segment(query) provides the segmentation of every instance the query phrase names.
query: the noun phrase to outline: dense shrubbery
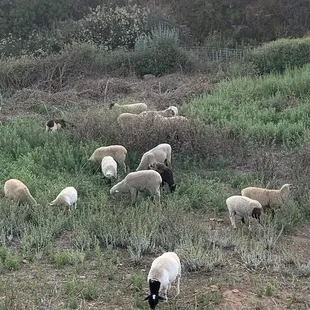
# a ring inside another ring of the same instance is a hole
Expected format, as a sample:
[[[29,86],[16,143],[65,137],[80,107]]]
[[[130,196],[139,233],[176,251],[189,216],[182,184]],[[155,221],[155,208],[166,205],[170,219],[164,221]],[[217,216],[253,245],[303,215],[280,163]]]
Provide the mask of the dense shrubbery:
[[[306,38],[294,39],[282,39],[268,43],[264,44],[262,47],[258,48],[249,56],[249,60],[253,62],[256,67],[261,74],[272,73],[282,73],[288,68],[299,67],[307,63],[310,63],[310,37],[304,37]]]

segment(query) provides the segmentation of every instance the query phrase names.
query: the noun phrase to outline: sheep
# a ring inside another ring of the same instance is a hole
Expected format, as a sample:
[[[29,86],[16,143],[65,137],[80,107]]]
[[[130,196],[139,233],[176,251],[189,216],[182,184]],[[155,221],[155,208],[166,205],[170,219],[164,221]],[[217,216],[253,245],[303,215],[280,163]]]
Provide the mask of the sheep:
[[[5,197],[9,197],[8,198],[18,202],[19,204],[26,203],[30,204],[37,205],[36,201],[30,193],[29,189],[27,187],[24,183],[17,179],[10,179],[5,182],[4,187],[4,193]]]
[[[178,116],[178,108],[175,106],[170,106],[167,108],[173,110],[174,114],[174,116]]]
[[[142,112],[147,110],[148,106],[144,103],[138,103],[121,105],[116,103],[111,103],[109,107],[111,109],[117,110],[122,113],[129,113],[138,114]]]
[[[183,116],[176,116],[168,117],[164,117],[160,115],[156,115],[154,121],[154,123],[162,126],[168,126],[175,125],[179,126],[181,125],[185,126],[189,126],[189,119]]]
[[[173,109],[171,108],[167,108],[167,109],[160,111],[154,111],[156,110],[149,111],[145,111],[140,113],[139,115],[144,117],[153,118],[156,116],[168,117],[172,117],[175,116],[175,113]]]
[[[130,172],[122,181],[113,186],[110,190],[110,195],[114,196],[114,194],[119,192],[123,193],[130,192],[131,196],[131,203],[133,204],[136,202],[139,191],[148,190],[155,199],[156,203],[160,206],[160,186],[162,182],[162,179],[159,173],[153,170],[148,170],[144,171]]]
[[[174,182],[172,170],[164,164],[157,162],[153,162],[155,163],[150,164],[148,168],[157,171],[161,176],[163,181],[162,184],[163,186],[165,182],[166,183],[168,184],[171,192],[172,193],[175,191],[176,185]]]
[[[67,128],[69,124],[72,128],[73,127],[75,126],[71,123],[62,119],[51,119],[46,122],[46,132],[54,132],[62,128]]]
[[[276,209],[279,209],[288,198],[289,197],[290,189],[293,186],[290,184],[284,184],[281,188],[280,190],[260,188],[258,187],[248,187],[243,189],[242,188],[241,195],[259,201],[263,208],[264,212],[266,212],[268,208],[269,209],[271,210],[272,214],[273,217]]]
[[[104,156],[101,163],[101,169],[104,176],[106,178],[110,181],[108,182],[111,183],[111,180],[117,178],[117,164],[115,160],[114,160],[112,156]]]
[[[251,216],[255,218],[260,222],[260,218],[262,211],[262,205],[256,200],[251,199],[247,197],[238,195],[236,195],[228,198],[227,197],[226,203],[229,213],[230,220],[232,225],[235,230],[236,228],[236,215],[241,217],[241,220],[244,224],[246,218],[247,221],[250,215]]]
[[[125,147],[121,145],[109,145],[111,146],[106,146],[97,148],[93,153],[88,160],[95,162],[101,165],[102,159],[106,156],[111,156],[116,161],[119,166],[123,167],[125,174],[126,172],[126,166],[125,161],[127,153],[127,151]]]
[[[136,128],[142,124],[146,119],[145,119],[139,114],[127,113],[123,113],[119,115],[117,119],[117,123],[118,123],[122,130],[132,130],[135,128]]]
[[[171,166],[171,154],[172,150],[170,144],[164,143],[158,145],[152,149],[145,153],[144,153],[142,157],[139,165],[136,170],[137,171],[143,170],[147,170],[150,164],[155,163],[153,162],[158,162],[166,164],[168,167]]]
[[[148,300],[151,309],[155,309],[156,305],[157,305],[159,300],[163,300],[168,301],[167,295],[168,291],[171,287],[171,283],[177,280],[177,292],[175,296],[179,295],[180,291],[181,265],[180,260],[176,253],[172,252],[166,252],[160,256],[155,259],[152,263],[147,279],[149,285],[150,293],[144,300]]]
[[[71,206],[73,205],[76,210],[77,202],[77,190],[73,187],[67,187],[63,189],[56,198],[56,199],[49,203],[50,206],[58,205],[62,206],[69,207],[69,211]]]

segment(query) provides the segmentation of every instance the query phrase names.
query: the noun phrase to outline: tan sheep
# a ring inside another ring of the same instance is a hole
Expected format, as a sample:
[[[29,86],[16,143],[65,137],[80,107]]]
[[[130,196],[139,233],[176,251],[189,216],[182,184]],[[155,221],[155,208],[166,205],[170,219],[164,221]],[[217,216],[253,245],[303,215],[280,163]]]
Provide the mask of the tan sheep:
[[[268,210],[266,209],[271,209],[272,213],[273,214],[274,214],[274,210],[279,209],[289,197],[290,189],[292,185],[290,184],[284,184],[281,188],[280,190],[262,188],[258,187],[249,187],[245,188],[241,191],[241,195],[259,201],[262,206],[264,211]]]
[[[32,205],[37,205],[37,203],[30,193],[29,189],[27,187],[24,183],[17,179],[10,179],[5,182],[4,187],[4,191],[5,197],[9,197],[8,198],[13,200],[19,202],[19,204],[23,203],[34,204]]]
[[[121,113],[129,113],[138,114],[142,112],[147,110],[147,106],[145,103],[141,103],[127,104],[122,105],[115,103],[111,103],[109,107],[111,109],[116,110]]]
[[[111,156],[116,161],[119,166],[123,167],[125,174],[126,172],[126,166],[125,161],[127,153],[127,151],[125,147],[121,145],[109,145],[111,146],[106,146],[97,148],[93,153],[89,159],[91,161],[93,161],[101,165],[102,159],[106,156]]]

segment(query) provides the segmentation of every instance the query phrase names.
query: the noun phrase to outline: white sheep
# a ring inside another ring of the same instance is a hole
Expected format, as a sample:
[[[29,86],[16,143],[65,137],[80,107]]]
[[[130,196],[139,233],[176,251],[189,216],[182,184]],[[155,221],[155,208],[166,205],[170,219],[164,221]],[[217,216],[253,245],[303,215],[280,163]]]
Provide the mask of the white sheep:
[[[36,201],[30,193],[29,189],[28,188],[24,183],[17,179],[10,179],[5,182],[4,187],[4,193],[5,197],[9,197],[8,198],[18,202],[19,204],[26,203],[37,205]]]
[[[125,161],[127,153],[127,151],[125,147],[121,145],[109,145],[111,146],[100,147],[96,149],[90,157],[89,160],[97,163],[101,165],[101,164],[103,157],[107,156],[111,156],[116,161],[119,166],[123,167],[125,174],[126,172],[126,166]]]
[[[178,108],[175,106],[170,106],[167,108],[173,110],[174,114],[174,116],[178,116]]]
[[[139,165],[136,170],[137,171],[143,170],[147,170],[150,164],[154,163],[155,162],[159,162],[171,167],[171,157],[172,149],[170,144],[164,143],[158,145],[152,149],[145,153],[144,153],[142,157]]]
[[[147,279],[149,285],[150,293],[144,300],[148,300],[151,309],[155,309],[156,305],[157,305],[159,300],[163,300],[167,301],[168,299],[167,295],[168,291],[171,287],[171,283],[177,280],[177,292],[175,296],[179,295],[180,291],[181,265],[180,260],[176,253],[172,252],[166,252],[160,256],[155,259],[152,263]]]
[[[110,181],[117,178],[117,163],[112,156],[104,156],[101,163],[101,169],[104,176],[106,178]]]
[[[156,116],[168,117],[172,117],[175,116],[175,113],[173,109],[171,108],[167,108],[167,109],[159,111],[154,110],[146,111],[143,112],[138,115],[140,115],[144,117],[153,118]]]
[[[56,199],[51,202],[50,205],[52,206],[57,205],[62,206],[69,207],[73,205],[76,210],[77,202],[77,190],[73,187],[67,187],[63,189],[56,198]]]
[[[138,114],[142,112],[147,110],[147,106],[145,103],[141,103],[127,104],[122,105],[115,103],[111,103],[109,107],[110,107],[110,109],[116,110],[122,113],[129,113]]]
[[[154,123],[161,126],[168,126],[168,128],[172,126],[178,126],[180,127],[181,125],[185,126],[189,126],[190,123],[188,118],[182,116],[164,117],[160,115],[156,115],[158,116],[155,116]]]
[[[160,188],[162,181],[162,179],[159,173],[153,170],[146,170],[144,171],[132,172],[127,175],[123,180],[115,185],[111,188],[110,193],[112,196],[116,193],[120,192],[121,193],[126,193],[130,192],[131,196],[131,203],[133,204],[136,202],[139,191],[148,190],[155,199],[155,202],[160,206]]]
[[[236,228],[236,215],[240,217],[243,223],[244,223],[246,219],[249,223],[249,217],[251,216],[258,219],[260,222],[260,218],[262,211],[262,205],[256,200],[250,199],[250,198],[238,195],[237,195],[227,198],[226,203],[229,213],[230,220],[233,227],[234,228]]]
[[[245,188],[241,191],[241,195],[259,201],[265,211],[267,211],[267,209],[271,209],[273,216],[276,209],[279,209],[288,198],[289,197],[290,189],[292,185],[290,184],[284,184],[281,188],[280,190],[262,188],[258,187],[249,187]]]

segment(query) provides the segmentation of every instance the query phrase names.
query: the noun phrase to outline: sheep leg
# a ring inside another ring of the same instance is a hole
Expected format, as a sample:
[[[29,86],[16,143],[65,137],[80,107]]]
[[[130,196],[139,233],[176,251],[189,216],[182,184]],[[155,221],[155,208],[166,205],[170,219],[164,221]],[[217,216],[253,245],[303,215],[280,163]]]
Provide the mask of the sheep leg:
[[[177,278],[177,292],[175,296],[175,297],[179,295],[180,293],[180,277],[182,276],[178,275]]]
[[[127,171],[126,166],[125,162],[124,161],[122,164],[125,175],[126,173],[126,169]]]
[[[155,200],[155,204],[158,206],[160,206],[160,187],[158,187],[154,195]]]
[[[136,200],[137,202],[137,197],[138,191],[134,188],[133,187],[130,191],[131,195],[131,204],[135,204]]]
[[[236,229],[235,216],[235,212],[230,212],[229,215],[231,223],[234,229]]]

